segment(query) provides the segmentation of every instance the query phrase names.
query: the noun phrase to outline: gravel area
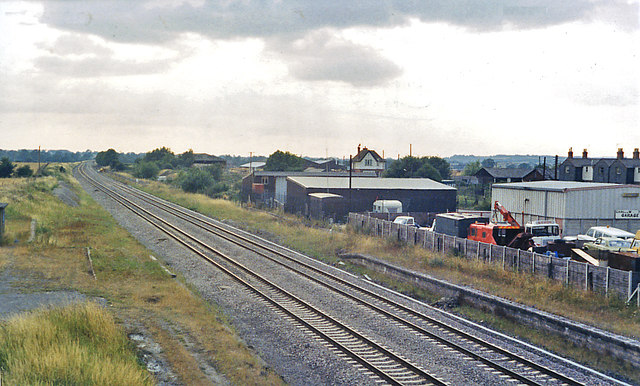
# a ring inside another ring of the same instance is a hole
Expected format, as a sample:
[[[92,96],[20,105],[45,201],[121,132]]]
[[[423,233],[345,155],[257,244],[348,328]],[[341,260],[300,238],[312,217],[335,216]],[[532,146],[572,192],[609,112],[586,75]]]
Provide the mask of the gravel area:
[[[188,280],[207,300],[220,306],[228,315],[242,338],[259,353],[262,359],[290,384],[374,384],[375,381],[327,348],[322,341],[309,338],[307,334],[264,303],[226,275],[162,234],[154,227],[132,216],[130,211],[106,198],[92,188],[85,186],[86,190],[138,239]],[[195,235],[248,267],[259,267],[260,273],[297,296],[321,308],[326,312],[424,368],[449,384],[512,384],[491,371],[479,367],[475,361],[462,360],[460,355],[429,339],[416,337],[416,333],[389,320],[352,301],[250,252],[232,245],[190,225],[182,220],[173,219]],[[476,332],[477,326],[451,317],[440,311],[387,290],[361,279],[298,254],[292,253],[296,257],[348,279],[368,286],[372,290],[398,300],[410,307],[467,331],[473,331],[485,340],[497,342],[511,351],[524,354],[549,367],[558,367],[557,360],[540,352],[532,352],[523,345],[515,344],[485,330]],[[593,379],[576,369],[563,367],[567,374],[587,384],[599,384],[603,381]]]
[[[0,271],[0,319],[8,319],[15,315],[42,307],[55,306],[63,306],[87,300],[87,296],[75,291],[51,291],[39,292],[34,288],[26,289],[19,286],[22,275],[13,271],[10,266]]]
[[[75,192],[73,192],[67,184],[63,181],[59,181],[57,187],[53,190],[53,194],[55,195],[62,201],[66,204],[73,207],[77,207],[79,204],[79,199]]]

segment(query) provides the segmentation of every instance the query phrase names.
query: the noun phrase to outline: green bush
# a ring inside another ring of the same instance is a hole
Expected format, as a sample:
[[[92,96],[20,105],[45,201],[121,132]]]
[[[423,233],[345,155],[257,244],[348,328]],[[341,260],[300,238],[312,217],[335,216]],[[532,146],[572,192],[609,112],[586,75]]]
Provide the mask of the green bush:
[[[134,177],[149,179],[155,179],[160,171],[159,167],[153,162],[141,161],[134,166],[133,173]]]
[[[23,165],[16,170],[16,176],[19,177],[29,177],[33,175],[33,172],[29,165]]]
[[[179,175],[178,179],[178,183],[181,188],[186,192],[193,193],[206,193],[208,189],[214,185],[215,181],[213,176],[207,171],[196,168],[192,168],[184,172]]]

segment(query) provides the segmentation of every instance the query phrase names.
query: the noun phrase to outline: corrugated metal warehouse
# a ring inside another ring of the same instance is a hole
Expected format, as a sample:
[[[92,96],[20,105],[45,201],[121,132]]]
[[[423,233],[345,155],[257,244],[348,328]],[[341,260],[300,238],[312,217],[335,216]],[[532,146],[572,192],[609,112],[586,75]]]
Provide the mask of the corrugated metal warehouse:
[[[404,212],[419,212],[440,213],[456,210],[456,189],[430,179],[416,178],[372,178],[306,177],[293,176],[287,178],[287,202],[285,206],[286,211],[293,213],[309,214],[309,193],[330,193],[342,196],[347,202],[347,208],[353,212],[371,211],[375,200],[381,199],[398,200],[402,202]],[[349,189],[350,179],[352,189]],[[351,205],[348,204],[351,197]]]
[[[608,225],[635,233],[640,227],[640,186],[615,184],[566,181],[538,181],[503,184],[494,184],[492,188],[492,202],[499,201],[523,226],[527,221],[546,220],[555,220],[560,226],[561,231],[564,236],[570,236],[584,233],[589,228],[593,226],[604,226]]]
[[[287,200],[287,184],[286,179],[290,176],[299,176],[324,177],[326,176],[348,178],[349,172],[302,172],[280,171],[255,171],[243,178],[242,183],[241,198],[244,203],[250,198],[252,202],[258,202],[269,203],[275,201],[283,206]],[[372,178],[376,178],[376,174],[372,172],[366,173],[358,173],[358,176]]]

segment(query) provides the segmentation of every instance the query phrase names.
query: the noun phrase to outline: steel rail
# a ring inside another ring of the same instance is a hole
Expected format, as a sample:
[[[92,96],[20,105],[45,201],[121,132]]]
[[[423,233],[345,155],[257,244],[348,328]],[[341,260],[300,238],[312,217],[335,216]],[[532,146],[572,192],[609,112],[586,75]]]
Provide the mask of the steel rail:
[[[458,344],[431,332],[418,325],[338,288],[300,270],[285,264],[261,252],[240,243],[225,235],[229,234],[245,242],[274,254],[299,265],[357,291],[373,298],[425,322],[432,323],[483,347],[551,377],[569,385],[580,385],[582,384],[564,375],[511,352],[475,336],[465,332],[377,294],[343,279],[337,276],[290,257],[274,249],[237,234],[209,221],[193,215],[187,211],[174,205],[168,205],[154,196],[123,184],[121,188],[126,189],[151,205],[163,207],[177,217],[194,225],[205,229],[199,222],[217,230],[206,229],[221,238],[240,246],[246,248],[275,263],[281,265],[358,303],[368,307],[412,329],[460,352],[526,384],[533,385],[539,385],[539,383],[463,347]]]
[[[396,379],[332,337],[268,296],[254,286],[215,261],[174,233],[175,232],[219,256],[295,302],[300,306],[307,309],[365,343],[393,360],[406,369],[423,378],[428,382],[439,385],[445,385],[443,382],[373,341],[344,324],[331,317],[292,294],[240,264],[214,248],[150,212],[115,192],[110,190],[91,177],[83,170],[79,168],[79,172],[92,184],[110,197],[183,245],[249,289],[257,295],[318,335],[378,376],[391,384],[403,384]],[[148,217],[152,218],[164,225],[151,221]],[[170,232],[165,226],[174,230]],[[404,378],[409,377],[405,373]]]

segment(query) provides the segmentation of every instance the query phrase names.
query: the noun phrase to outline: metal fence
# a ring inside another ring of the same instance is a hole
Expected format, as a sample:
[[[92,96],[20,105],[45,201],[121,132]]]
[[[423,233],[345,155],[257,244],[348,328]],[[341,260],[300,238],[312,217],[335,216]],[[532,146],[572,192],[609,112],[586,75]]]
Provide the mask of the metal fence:
[[[382,237],[392,237],[404,242],[442,253],[450,253],[470,259],[501,265],[503,269],[548,278],[578,288],[603,294],[607,296],[612,295],[621,297],[630,302],[635,295],[636,302],[640,307],[640,272],[625,271],[607,267],[594,266],[589,264],[512,248],[490,244],[438,233],[432,231],[394,223],[360,214],[349,213],[349,224],[366,231],[373,236]]]

